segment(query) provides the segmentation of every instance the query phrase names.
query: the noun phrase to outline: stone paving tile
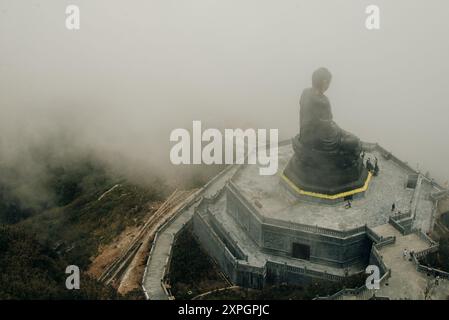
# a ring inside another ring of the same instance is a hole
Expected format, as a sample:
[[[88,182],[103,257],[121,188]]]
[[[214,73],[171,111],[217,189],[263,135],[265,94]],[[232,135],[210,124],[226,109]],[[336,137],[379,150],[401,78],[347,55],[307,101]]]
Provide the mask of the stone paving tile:
[[[404,259],[403,254],[404,249],[416,251],[420,251],[429,247],[428,243],[420,238],[417,234],[413,233],[405,236],[396,230],[393,226],[387,224],[374,228],[374,231],[385,237],[392,236],[396,237],[396,243],[380,248],[379,252],[386,266],[391,269],[391,277],[386,281],[376,293],[377,296],[384,296],[396,300],[402,299],[421,300],[425,299],[426,288],[430,287],[430,293],[427,299],[447,299],[449,295],[449,280],[440,279],[438,286],[434,286],[435,278],[424,273],[417,271],[413,262],[408,259]],[[344,299],[355,299],[355,296],[347,295]]]
[[[336,230],[345,230],[361,226],[366,224],[371,227],[387,223],[391,213],[391,207],[394,202],[397,209],[404,213],[410,209],[410,204],[414,193],[414,189],[405,188],[406,183],[410,170],[391,160],[385,159],[378,150],[367,154],[366,158],[379,158],[380,174],[372,179],[364,196],[353,200],[351,209],[346,209],[343,203],[328,205],[307,202],[296,198],[283,188],[280,182],[280,177],[285,166],[293,153],[291,145],[286,145],[278,148],[279,154],[279,166],[277,175],[269,176],[258,175],[258,166],[245,166],[231,179],[242,194],[251,203],[258,201],[262,205],[259,210],[265,217],[311,225],[315,225]],[[431,214],[431,202],[427,197],[432,188],[424,188],[418,203],[418,215],[422,215],[420,222],[423,228],[428,228],[429,215]]]

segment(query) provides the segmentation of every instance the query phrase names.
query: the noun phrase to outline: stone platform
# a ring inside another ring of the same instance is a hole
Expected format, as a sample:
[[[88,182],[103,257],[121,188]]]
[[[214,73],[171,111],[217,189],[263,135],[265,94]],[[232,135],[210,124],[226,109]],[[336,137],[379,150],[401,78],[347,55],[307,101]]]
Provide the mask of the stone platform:
[[[257,165],[241,165],[225,186],[213,197],[206,199],[197,207],[193,216],[193,229],[201,244],[218,263],[233,282],[239,285],[258,288],[262,287],[267,283],[302,283],[314,278],[341,280],[345,277],[363,271],[370,258],[372,242],[380,238],[372,228],[389,223],[390,217],[399,213],[391,211],[392,204],[395,203],[396,209],[411,216],[413,228],[428,231],[432,225],[433,201],[429,195],[438,189],[430,180],[421,178],[416,185],[407,187],[411,175],[420,175],[407,165],[396,158],[377,145],[370,145],[366,157],[377,158],[381,172],[375,177],[369,176],[370,181],[366,186],[363,197],[354,197],[351,208],[345,208],[344,203],[316,203],[296,196],[283,186],[282,172],[293,153],[291,145],[285,144],[278,148],[279,160],[279,171],[277,175],[269,176],[260,176]]]

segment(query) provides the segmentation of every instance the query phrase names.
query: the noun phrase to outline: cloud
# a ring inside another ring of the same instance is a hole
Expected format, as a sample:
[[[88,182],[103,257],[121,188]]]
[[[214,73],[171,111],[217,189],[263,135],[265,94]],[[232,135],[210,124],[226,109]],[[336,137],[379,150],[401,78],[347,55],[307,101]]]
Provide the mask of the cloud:
[[[176,128],[190,128],[193,120],[200,120],[209,127],[279,128],[281,140],[288,138],[298,131],[298,99],[303,88],[309,86],[312,71],[319,66],[327,66],[335,76],[328,93],[336,120],[340,126],[368,141],[378,142],[402,159],[427,171],[440,181],[449,179],[447,139],[449,133],[447,100],[449,43],[441,40],[449,26],[449,21],[445,16],[449,3],[437,0],[432,7],[421,1],[377,1],[381,11],[381,30],[368,32],[365,27],[365,5],[359,1],[254,1],[135,1],[131,4],[120,1],[77,1],[81,10],[81,30],[69,31],[64,28],[66,1],[57,0],[25,2],[8,0],[0,5],[0,46],[3,52],[0,67],[0,162],[20,167],[25,171],[34,166],[23,162],[31,146],[41,144],[59,145],[56,152],[61,156],[79,152],[92,152],[100,159],[133,177],[156,174],[173,175],[173,168],[169,163],[169,133]]]

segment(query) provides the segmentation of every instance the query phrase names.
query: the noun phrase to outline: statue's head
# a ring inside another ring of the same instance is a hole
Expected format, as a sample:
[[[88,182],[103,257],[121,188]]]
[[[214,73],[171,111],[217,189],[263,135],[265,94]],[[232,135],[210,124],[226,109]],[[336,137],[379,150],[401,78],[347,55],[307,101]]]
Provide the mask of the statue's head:
[[[330,72],[327,68],[322,67],[314,71],[312,77],[312,86],[320,92],[323,93],[328,89],[332,78],[332,74]]]

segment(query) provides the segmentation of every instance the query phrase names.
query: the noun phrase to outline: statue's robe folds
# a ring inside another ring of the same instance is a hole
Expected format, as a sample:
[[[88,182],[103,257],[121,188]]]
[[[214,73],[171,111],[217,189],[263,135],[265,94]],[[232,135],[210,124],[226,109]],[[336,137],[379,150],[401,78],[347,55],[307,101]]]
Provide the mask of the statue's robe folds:
[[[301,96],[300,103],[300,142],[304,145],[313,149],[323,151],[335,151],[340,150],[343,152],[359,152],[360,142],[358,138],[351,134],[343,130],[333,121],[333,117],[329,100],[325,95],[316,92],[311,88],[304,90]]]
[[[367,174],[360,157],[361,147],[360,140],[355,136],[341,129],[333,120],[330,103],[327,97],[311,88],[303,90],[300,101],[300,133],[293,140],[293,148],[295,153],[284,172],[287,177],[300,188],[304,190],[327,194],[334,194],[344,192],[359,187],[364,184]]]

